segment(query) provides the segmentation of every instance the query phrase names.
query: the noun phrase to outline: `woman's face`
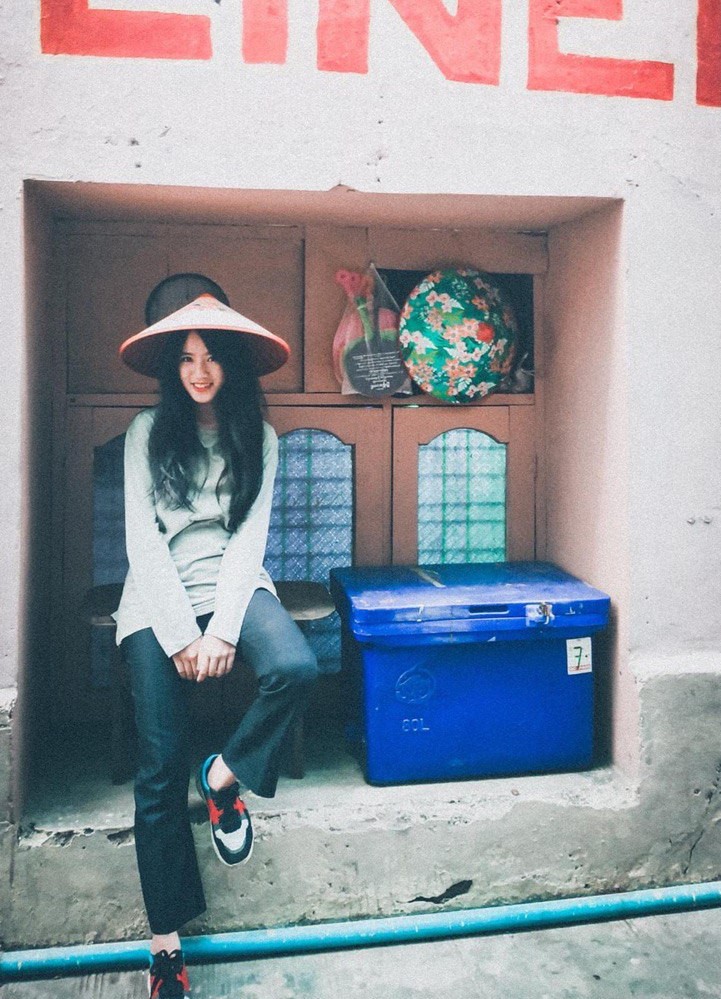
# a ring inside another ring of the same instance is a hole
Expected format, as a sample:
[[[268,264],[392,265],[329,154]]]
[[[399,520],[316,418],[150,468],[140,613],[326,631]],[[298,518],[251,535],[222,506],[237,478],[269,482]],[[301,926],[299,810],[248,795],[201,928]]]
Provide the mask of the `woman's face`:
[[[179,363],[179,375],[181,383],[193,401],[199,405],[212,403],[224,382],[224,372],[219,362],[213,359],[200,335],[195,331],[189,331],[181,352]]]

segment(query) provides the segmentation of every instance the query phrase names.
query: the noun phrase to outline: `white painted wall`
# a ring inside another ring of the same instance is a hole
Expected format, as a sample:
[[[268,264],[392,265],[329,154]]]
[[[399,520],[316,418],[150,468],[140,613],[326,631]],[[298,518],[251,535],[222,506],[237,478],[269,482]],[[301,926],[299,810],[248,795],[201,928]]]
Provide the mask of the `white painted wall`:
[[[527,4],[505,0],[501,84],[498,88],[446,81],[386,0],[374,2],[368,75],[326,74],[315,69],[315,6],[292,2],[289,56],[286,66],[245,65],[240,58],[240,4],[176,1],[165,8],[211,16],[215,55],[208,63],[45,56],[39,52],[39,6],[36,2],[0,6],[4,39],[0,61],[0,113],[5,138],[0,186],[0,321],[6,377],[2,396],[5,442],[2,452],[0,511],[5,534],[0,556],[4,598],[0,606],[0,684],[11,684],[18,670],[22,551],[26,541],[22,509],[26,447],[22,399],[27,378],[21,191],[25,178],[321,191],[342,184],[369,192],[592,196],[625,198],[626,344],[629,360],[629,644],[634,648],[716,642],[720,627],[721,585],[717,556],[721,476],[717,372],[720,353],[717,278],[721,260],[721,110],[695,106],[695,3],[690,0],[626,0],[623,22],[567,21],[560,26],[563,46],[590,54],[659,59],[676,64],[676,98],[670,102],[527,91]]]

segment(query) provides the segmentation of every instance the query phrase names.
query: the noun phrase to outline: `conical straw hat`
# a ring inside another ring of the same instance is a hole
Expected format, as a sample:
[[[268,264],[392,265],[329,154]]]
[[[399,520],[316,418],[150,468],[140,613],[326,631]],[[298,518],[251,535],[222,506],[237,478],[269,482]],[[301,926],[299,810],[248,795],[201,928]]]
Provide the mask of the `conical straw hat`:
[[[119,349],[120,358],[131,368],[139,373],[158,378],[162,351],[169,334],[179,331],[194,330],[213,330],[234,332],[243,336],[254,357],[257,374],[262,375],[275,371],[283,365],[290,355],[290,347],[284,340],[221,302],[212,295],[205,293],[181,308],[124,341]]]

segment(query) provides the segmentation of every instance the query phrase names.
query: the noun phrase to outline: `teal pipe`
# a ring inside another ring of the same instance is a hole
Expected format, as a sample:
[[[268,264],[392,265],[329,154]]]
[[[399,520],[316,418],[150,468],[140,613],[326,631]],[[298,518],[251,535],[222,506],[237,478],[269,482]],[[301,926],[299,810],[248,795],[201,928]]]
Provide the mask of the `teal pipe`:
[[[415,915],[406,915],[207,935],[182,939],[187,964],[248,960],[296,954],[425,941],[580,924],[721,907],[721,881],[636,891]],[[9,952],[0,955],[0,984],[5,982],[144,969],[149,965],[148,943],[118,942],[84,946],[62,947]]]

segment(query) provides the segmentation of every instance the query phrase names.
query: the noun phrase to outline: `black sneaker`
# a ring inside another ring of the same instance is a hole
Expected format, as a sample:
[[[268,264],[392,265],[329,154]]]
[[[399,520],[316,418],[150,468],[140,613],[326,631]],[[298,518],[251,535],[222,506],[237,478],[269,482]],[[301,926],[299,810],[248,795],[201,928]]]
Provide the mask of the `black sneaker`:
[[[175,950],[169,954],[165,949],[153,955],[149,976],[149,999],[184,999],[189,995],[190,989],[187,972],[181,950]]]
[[[253,841],[252,825],[247,807],[239,796],[239,785],[236,781],[228,787],[215,791],[210,788],[207,781],[207,774],[217,754],[209,756],[199,770],[196,783],[199,793],[207,804],[211,827],[211,840],[217,856],[226,866],[233,866],[247,861],[252,853]]]

